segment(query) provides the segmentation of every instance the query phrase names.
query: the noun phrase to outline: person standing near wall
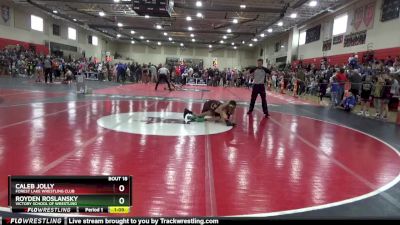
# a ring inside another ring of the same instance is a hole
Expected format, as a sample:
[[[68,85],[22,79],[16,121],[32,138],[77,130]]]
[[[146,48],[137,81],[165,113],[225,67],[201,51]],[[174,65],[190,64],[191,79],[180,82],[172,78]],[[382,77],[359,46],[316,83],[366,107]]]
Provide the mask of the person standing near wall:
[[[156,65],[150,64],[149,71],[150,69],[151,82],[153,83],[157,83],[157,68],[154,66]]]
[[[161,81],[165,81],[167,84],[170,91],[172,91],[169,80],[168,81],[169,74],[169,70],[165,67],[167,66],[165,66],[161,67],[158,71],[158,80],[156,84],[155,89],[157,91],[158,86]]]
[[[257,62],[257,68],[251,70],[250,72],[251,74],[254,78],[254,82],[251,96],[251,100],[249,110],[247,114],[250,115],[252,112],[254,108],[256,99],[259,94],[261,97],[263,111],[266,118],[270,116],[268,110],[267,102],[266,99],[266,95],[265,84],[267,79],[267,75],[270,75],[270,70],[264,67],[263,66],[263,59],[258,59]]]
[[[50,79],[50,83],[52,83],[52,63],[49,57],[47,57],[44,62],[45,78],[45,82],[46,84],[49,76]]]

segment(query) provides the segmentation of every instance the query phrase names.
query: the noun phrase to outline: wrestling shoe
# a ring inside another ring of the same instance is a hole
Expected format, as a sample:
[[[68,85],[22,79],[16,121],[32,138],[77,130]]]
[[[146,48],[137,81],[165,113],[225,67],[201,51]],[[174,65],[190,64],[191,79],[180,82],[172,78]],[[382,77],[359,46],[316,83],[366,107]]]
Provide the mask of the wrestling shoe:
[[[193,112],[189,110],[186,108],[185,107],[183,118],[186,118],[186,115],[189,114],[193,114]]]

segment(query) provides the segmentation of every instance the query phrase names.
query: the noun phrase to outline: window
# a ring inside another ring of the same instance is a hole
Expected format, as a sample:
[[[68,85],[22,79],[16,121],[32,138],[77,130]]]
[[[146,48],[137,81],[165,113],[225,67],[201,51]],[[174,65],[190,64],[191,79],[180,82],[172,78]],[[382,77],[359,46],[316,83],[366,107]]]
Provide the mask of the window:
[[[43,32],[43,18],[33,15],[31,15],[31,29],[34,30]]]
[[[347,29],[347,27],[348,15],[346,14],[339,16],[334,19],[333,30],[333,36],[345,33]]]
[[[97,36],[93,36],[92,39],[92,44],[95,46],[99,45],[98,44],[98,37]]]
[[[306,31],[302,31],[301,33],[300,31],[299,41],[299,45],[304,45],[306,41]]]
[[[93,45],[96,46],[98,45],[98,40],[97,36],[88,35],[88,43]]]
[[[90,35],[88,35],[88,42],[89,44],[93,44],[92,41],[92,36]]]
[[[60,26],[56,24],[53,24],[53,35],[58,36],[60,36]]]
[[[68,38],[72,40],[76,40],[76,29],[69,27],[68,30]]]

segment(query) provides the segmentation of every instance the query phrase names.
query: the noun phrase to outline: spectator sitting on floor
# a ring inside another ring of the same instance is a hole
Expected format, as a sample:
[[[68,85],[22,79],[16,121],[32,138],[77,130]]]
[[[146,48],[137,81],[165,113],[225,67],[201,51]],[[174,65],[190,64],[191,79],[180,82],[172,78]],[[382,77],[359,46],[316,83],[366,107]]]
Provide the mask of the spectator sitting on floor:
[[[349,96],[347,97],[343,100],[341,105],[342,105],[345,111],[349,112],[355,107],[356,103],[356,98],[353,94],[353,93],[350,92]]]
[[[65,78],[63,82],[65,84],[71,84],[71,83],[73,79],[73,75],[70,69],[68,68],[66,69]]]

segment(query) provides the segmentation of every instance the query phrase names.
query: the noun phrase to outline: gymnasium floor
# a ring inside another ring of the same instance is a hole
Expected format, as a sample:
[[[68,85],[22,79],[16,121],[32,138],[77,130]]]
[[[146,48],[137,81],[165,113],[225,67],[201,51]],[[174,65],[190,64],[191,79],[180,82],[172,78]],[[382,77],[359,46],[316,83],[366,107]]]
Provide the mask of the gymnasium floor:
[[[37,84],[29,80],[0,77],[0,204],[2,213],[7,213],[7,175],[132,175],[134,179],[132,216],[272,216],[282,218],[400,218],[400,153],[400,126],[360,117],[337,110],[330,109],[284,95],[273,93],[266,94],[272,118],[264,119],[259,104],[252,117],[246,115],[251,90],[237,88],[187,87],[183,90],[171,92],[165,91],[162,84],[156,93],[153,85],[130,84],[122,86],[108,83],[92,82],[87,83],[95,91],[89,95],[76,95],[74,86]],[[234,129],[214,122],[183,124],[181,120],[183,109],[189,108],[196,112],[200,111],[203,103],[206,99],[228,100],[233,99],[238,101],[239,105],[234,116],[237,125]]]

